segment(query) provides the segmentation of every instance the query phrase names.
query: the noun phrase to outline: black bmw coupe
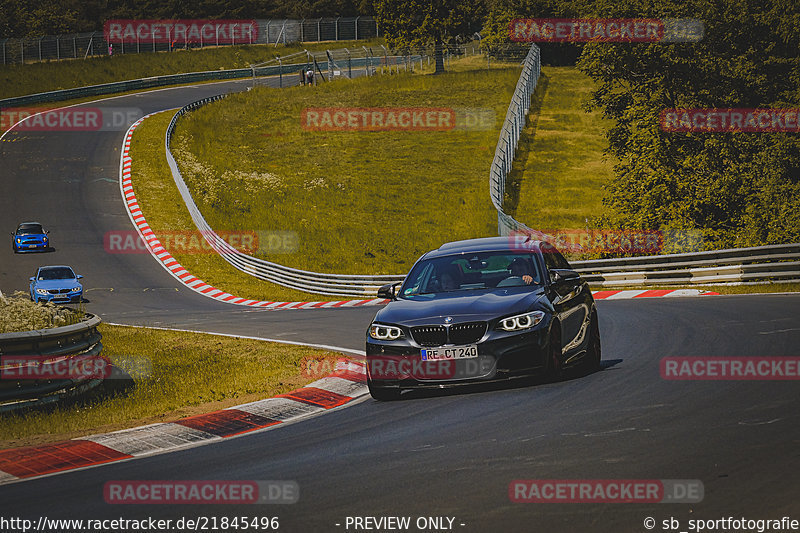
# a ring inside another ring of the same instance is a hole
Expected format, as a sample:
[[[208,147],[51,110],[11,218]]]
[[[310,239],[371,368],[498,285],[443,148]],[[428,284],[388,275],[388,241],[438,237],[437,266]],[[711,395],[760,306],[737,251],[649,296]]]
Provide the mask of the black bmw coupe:
[[[595,303],[588,285],[551,244],[518,236],[468,240],[449,243],[423,255],[414,265],[402,283],[383,286],[377,294],[392,301],[377,313],[366,334],[367,381],[371,395],[378,400],[397,399],[405,388],[442,387],[520,377],[543,372],[557,378],[564,369],[579,367],[588,372],[599,368],[601,357],[600,333]]]

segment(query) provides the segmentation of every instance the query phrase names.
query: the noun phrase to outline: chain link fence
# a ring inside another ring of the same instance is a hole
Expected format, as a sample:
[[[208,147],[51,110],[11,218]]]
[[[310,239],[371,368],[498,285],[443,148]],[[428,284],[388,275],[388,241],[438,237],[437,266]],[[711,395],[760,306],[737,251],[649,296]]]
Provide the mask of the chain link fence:
[[[490,196],[498,215],[498,234],[504,236],[517,232],[529,234],[534,231],[504,212],[504,199],[507,174],[511,171],[519,139],[526,122],[531,100],[531,96],[535,90],[540,74],[541,66],[540,49],[536,44],[532,44],[523,63],[523,68],[505,118],[490,170]]]
[[[113,45],[113,54],[123,54],[168,51],[174,48],[200,48],[212,46],[258,44],[285,44],[299,42],[358,40],[368,39],[380,36],[377,23],[372,17],[339,17],[296,20],[292,19],[257,19],[258,30],[254,36],[247,36],[231,42],[221,42],[218,37],[205,38],[201,32],[200,41],[184,39],[173,43],[135,37],[135,42],[120,40],[107,40],[103,31],[22,39],[10,38],[0,39],[0,61],[4,65],[47,60],[76,59],[109,54],[109,45]]]

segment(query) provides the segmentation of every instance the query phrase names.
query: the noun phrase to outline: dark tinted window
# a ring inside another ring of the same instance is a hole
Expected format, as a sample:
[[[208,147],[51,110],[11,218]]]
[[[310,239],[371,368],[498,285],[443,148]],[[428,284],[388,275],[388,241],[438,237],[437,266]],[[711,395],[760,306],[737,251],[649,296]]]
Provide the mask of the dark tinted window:
[[[471,290],[492,289],[498,287],[533,286],[541,284],[541,277],[530,253],[496,252],[480,252],[440,257],[417,263],[407,277],[400,291],[400,297],[411,298],[419,295]]]
[[[75,275],[71,268],[67,267],[53,267],[55,268],[40,269],[38,280],[50,280],[67,279],[71,279],[75,278]]]
[[[18,235],[37,234],[41,234],[45,232],[40,224],[23,224],[18,227],[17,233]]]
[[[543,245],[541,248],[544,260],[548,270],[553,269],[571,269],[571,267],[567,261],[553,246],[547,245]]]

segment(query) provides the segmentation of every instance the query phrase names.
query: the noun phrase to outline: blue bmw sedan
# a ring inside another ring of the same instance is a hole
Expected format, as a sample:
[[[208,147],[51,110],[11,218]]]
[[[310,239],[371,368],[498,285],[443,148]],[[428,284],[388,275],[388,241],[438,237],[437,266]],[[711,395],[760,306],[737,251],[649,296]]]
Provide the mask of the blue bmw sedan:
[[[82,302],[83,287],[79,280],[84,276],[76,274],[70,266],[45,266],[39,268],[35,276],[30,278],[30,297],[33,302],[50,301],[58,303]]]

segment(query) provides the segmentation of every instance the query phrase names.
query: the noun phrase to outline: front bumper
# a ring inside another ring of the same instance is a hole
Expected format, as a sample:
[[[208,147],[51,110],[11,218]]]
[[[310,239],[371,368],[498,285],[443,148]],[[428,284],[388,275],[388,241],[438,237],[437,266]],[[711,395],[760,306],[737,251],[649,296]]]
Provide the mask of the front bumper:
[[[14,242],[13,245],[14,249],[19,252],[30,251],[45,251],[49,249],[49,243],[41,242],[27,242],[23,241],[22,243],[18,243]]]
[[[529,330],[515,333],[493,330],[488,331],[477,344],[478,358],[436,361],[423,361],[421,353],[423,348],[407,337],[393,341],[379,341],[368,337],[366,342],[367,372],[371,388],[437,388],[495,381],[540,373],[546,368],[549,325],[549,320]]]
[[[77,292],[64,294],[41,294],[35,293],[36,301],[44,301],[56,303],[65,303],[80,302],[82,299],[82,291]]]

